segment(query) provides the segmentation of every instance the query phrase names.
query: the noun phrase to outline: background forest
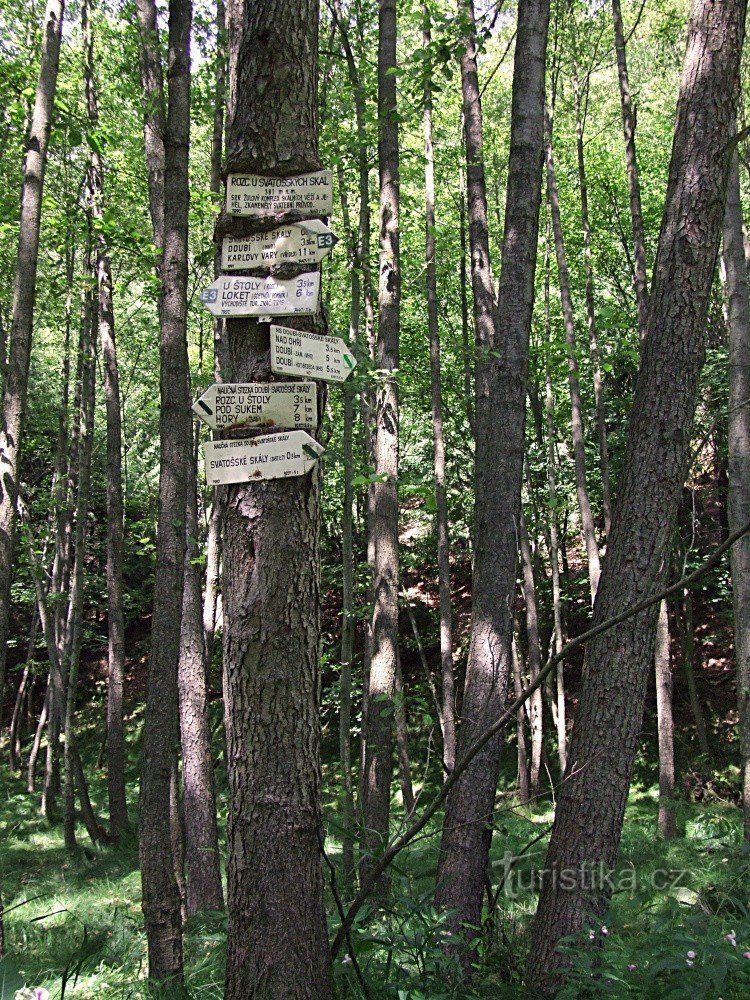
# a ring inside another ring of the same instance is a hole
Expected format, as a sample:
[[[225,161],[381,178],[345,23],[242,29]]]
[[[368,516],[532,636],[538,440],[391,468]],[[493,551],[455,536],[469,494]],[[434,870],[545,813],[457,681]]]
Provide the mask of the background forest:
[[[199,448],[211,432],[197,420],[183,452],[165,450],[164,382],[183,385],[164,337],[171,242],[157,226],[155,134],[173,135],[162,151],[162,222],[181,177],[188,182],[186,324],[191,402],[218,379],[227,339],[199,297],[215,276],[230,58],[223,1],[161,4],[145,0],[72,0],[65,7],[43,185],[31,355],[17,481],[18,497],[0,722],[1,998],[246,997],[454,998],[556,996],[741,998],[750,991],[750,717],[738,694],[736,629],[749,626],[734,577],[750,569],[721,546],[750,519],[750,507],[731,507],[732,419],[748,400],[729,363],[733,335],[750,351],[745,266],[750,165],[744,65],[736,114],[737,169],[729,178],[722,248],[706,282],[705,348],[675,514],[665,499],[666,556],[636,592],[638,601],[671,586],[654,629],[639,618],[648,670],[625,787],[627,805],[606,901],[553,938],[566,960],[564,974],[533,969],[544,924],[533,924],[556,806],[565,792],[566,755],[586,673],[581,635],[592,627],[592,605],[632,453],[627,442],[649,317],[648,295],[660,240],[690,17],[687,0],[552,2],[546,46],[544,163],[539,148],[539,214],[523,425],[521,516],[513,526],[514,587],[509,609],[476,585],[499,506],[479,508],[493,451],[512,439],[511,414],[477,411],[484,369],[504,352],[483,336],[475,299],[482,265],[493,296],[501,290],[520,2],[398,3],[396,66],[383,66],[383,31],[392,2],[324,0],[316,17],[319,164],[333,172],[335,249],[321,267],[327,332],[347,340],[359,363],[350,378],[321,396],[320,581],[298,584],[314,598],[320,621],[319,659],[308,694],[320,726],[318,873],[300,874],[299,904],[290,891],[285,921],[306,933],[305,879],[321,884],[332,952],[308,933],[333,986],[319,987],[314,970],[287,985],[243,985],[226,966],[246,961],[239,912],[262,913],[227,890],[227,869],[248,863],[230,836],[237,719],[255,717],[271,748],[282,722],[262,686],[232,713],[227,704],[234,661],[225,636],[233,521],[221,533],[230,491],[207,487]],[[8,399],[22,190],[50,16],[61,2],[0,0],[0,376]],[[501,729],[497,783],[483,749],[473,764],[495,802],[489,813],[465,821],[486,846],[470,913],[440,887],[447,847],[444,817],[460,800],[442,784],[461,759],[461,727],[479,737],[546,666],[546,676]],[[170,557],[158,548],[160,472],[181,466],[188,507],[173,525],[185,545],[179,673],[181,748],[168,745],[170,704],[156,692],[170,640],[160,624],[154,581]],[[383,345],[386,314],[378,289],[382,157],[388,141],[387,80],[396,85],[401,299],[395,359]],[[468,712],[464,689],[476,623],[493,605],[511,613],[513,650],[507,688],[491,691],[482,725]],[[179,894],[181,952],[169,974],[155,965],[163,869],[152,868],[161,837]],[[372,612],[384,579],[398,600],[392,688],[380,689],[370,669],[382,644]],[[375,497],[379,487],[397,482],[397,566],[391,578],[373,554],[386,548]],[[398,391],[397,473],[390,475],[377,448],[377,396]],[[179,173],[180,32],[190,38],[189,159]],[[385,741],[387,804],[376,816],[365,737]],[[157,743],[148,743],[147,698],[166,742],[166,796],[147,783]],[[303,660],[293,634],[318,634],[295,608],[266,641]],[[477,250],[476,163],[484,165],[488,260]],[[483,150],[467,165],[477,105]],[[478,70],[474,106],[466,89],[474,43]],[[388,843],[404,838],[383,875],[376,867]],[[615,643],[605,658],[627,672],[627,652]],[[723,0],[717,7],[745,21],[742,2]],[[670,319],[675,329],[692,308],[689,297]],[[289,681],[290,716],[303,699]],[[611,730],[605,726],[597,730],[604,759]],[[735,306],[744,284],[744,333]],[[677,384],[664,367],[663,396]]]

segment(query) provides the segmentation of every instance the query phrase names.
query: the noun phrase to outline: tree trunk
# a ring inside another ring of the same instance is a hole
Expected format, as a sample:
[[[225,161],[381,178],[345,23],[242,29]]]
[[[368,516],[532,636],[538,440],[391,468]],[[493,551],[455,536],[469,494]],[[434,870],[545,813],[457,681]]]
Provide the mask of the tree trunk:
[[[586,172],[584,145],[584,117],[581,106],[581,88],[576,66],[573,78],[574,100],[576,120],[577,157],[583,239],[585,282],[585,296],[591,360],[593,372],[593,381],[602,491],[602,509],[606,537],[611,529],[611,498],[608,448],[603,383],[600,360],[594,291],[594,279],[591,246],[591,235],[588,200],[588,184]]]
[[[446,489],[446,464],[443,425],[443,410],[436,268],[434,154],[433,149],[431,65],[427,62],[424,68],[425,73],[423,122],[425,146],[425,247],[428,332],[430,347],[430,372],[432,407],[437,546],[437,560],[439,589],[443,738],[443,761],[445,772],[450,773],[455,765],[456,743],[455,701],[453,664],[452,614],[448,512]],[[431,42],[430,15],[427,4],[422,2],[423,40],[425,52],[429,54]]]
[[[600,572],[600,558],[586,480],[585,437],[579,379],[574,314],[563,236],[559,199],[556,181],[552,144],[552,123],[548,120],[546,145],[547,187],[558,270],[558,278],[567,349],[568,376],[571,406],[571,430],[573,445],[576,488],[582,533],[587,553],[589,582],[592,605],[596,596]]]
[[[25,665],[18,689],[13,711],[9,735],[10,765],[11,771],[16,772],[20,769],[22,715],[24,702],[27,696],[29,681],[34,661],[34,655],[39,623],[38,613],[35,607],[33,612]]]
[[[696,684],[696,674],[695,629],[692,599],[692,594],[689,588],[685,588],[683,595],[683,621],[682,650],[683,668],[687,685],[689,702],[695,725],[699,753],[703,757],[704,763],[708,762],[710,753],[708,743],[706,723]]]
[[[160,436],[161,454],[151,652],[148,665],[147,694],[142,751],[140,814],[140,856],[150,978],[159,981],[182,981],[182,941],[180,896],[174,873],[170,826],[170,777],[178,740],[178,673],[185,546],[186,470],[191,458],[191,425],[187,347],[187,249],[189,196],[188,153],[190,117],[190,35],[192,11],[190,0],[169,0],[168,110],[164,140],[163,244],[160,351]],[[157,184],[151,192],[156,244],[160,195]]]
[[[659,794],[658,825],[661,836],[666,840],[672,839],[677,835],[674,798],[675,780],[674,753],[674,726],[672,710],[672,680],[670,658],[670,635],[667,603],[664,599],[660,604],[656,636],[655,659],[658,743],[659,753]]]
[[[319,470],[303,476],[227,487],[223,560],[224,653],[229,692],[227,744],[229,764],[227,1000],[329,1000],[332,994],[323,897],[318,698],[319,682]],[[233,0],[228,6],[229,42],[228,171],[283,176],[319,169],[316,83],[319,6],[317,0]],[[269,330],[265,322],[235,319],[226,322],[230,377],[239,381],[269,378]]]
[[[730,534],[750,519],[750,363],[750,310],[748,299],[747,269],[743,243],[743,218],[740,192],[738,162],[735,154],[732,161],[724,225],[724,256],[728,305],[730,360],[729,383],[729,490],[728,513]],[[746,535],[733,546],[731,552],[731,567],[735,636],[736,682],[740,731],[740,746],[743,789],[744,840],[750,842],[750,541]]]
[[[694,0],[679,100],[671,164],[641,368],[637,380],[622,479],[605,566],[594,610],[594,626],[616,615],[662,586],[687,463],[698,379],[703,359],[707,308],[720,237],[732,145],[745,14],[745,0],[715,4],[708,0]],[[615,864],[653,655],[658,607],[654,607],[594,638],[587,646],[580,701],[546,863],[528,967],[528,986],[540,993],[553,992],[563,974],[566,958],[556,950],[561,938],[579,933],[588,920],[601,918],[610,901],[605,876]]]
[[[370,858],[387,844],[389,831],[392,737],[396,675],[399,668],[398,623],[399,568],[398,563],[398,488],[399,412],[398,389],[395,373],[399,365],[400,292],[399,225],[399,135],[396,100],[396,0],[379,0],[378,98],[380,197],[380,259],[377,367],[380,372],[376,403],[375,473],[381,479],[374,484],[374,511],[375,562],[373,585],[372,653],[368,692],[370,707],[367,716],[365,775],[364,783],[365,871]]]
[[[539,636],[536,592],[529,536],[523,513],[519,520],[519,541],[526,620],[529,674],[531,684],[535,681],[541,669],[541,653]],[[534,692],[527,704],[531,737],[530,792],[532,797],[538,796],[543,747],[542,691],[540,687]]]
[[[209,720],[209,707],[198,555],[197,492],[195,458],[193,454],[187,470],[188,482],[185,527],[186,540],[179,667],[178,672],[180,727],[182,756],[183,802],[185,842],[187,914],[192,916],[199,912],[222,910],[224,906],[219,851],[213,761]]]
[[[107,546],[108,693],[107,712],[108,790],[111,833],[116,836],[129,828],[125,788],[125,740],[123,716],[123,695],[125,650],[123,584],[123,558],[124,536],[122,472],[122,440],[119,377],[115,332],[112,274],[106,237],[100,228],[96,240],[96,273],[97,277],[99,334],[102,348],[107,425]],[[96,130],[99,122],[97,93],[94,75],[93,40],[90,21],[90,5],[87,1],[83,10],[85,91],[90,129]],[[98,149],[92,146],[90,154],[91,185],[92,189],[91,208],[93,219],[100,221],[103,216],[104,168]]]
[[[18,467],[28,384],[32,339],[43,187],[58,72],[64,0],[48,0],[44,16],[41,59],[35,102],[24,162],[18,249],[13,298],[13,316],[3,390],[3,416],[0,425],[0,705],[5,687],[5,671],[10,609],[10,591],[14,553],[14,536],[18,490]]]
[[[473,621],[457,754],[458,762],[479,733],[502,712],[511,665],[512,621],[510,611],[516,584],[517,541],[523,473],[527,359],[534,291],[543,144],[545,58],[549,12],[548,0],[531,0],[519,6],[511,116],[511,131],[499,304],[495,305],[489,251],[486,190],[483,161],[481,100],[477,74],[473,0],[460,0],[459,10],[468,20],[461,65],[466,142],[469,231],[478,358],[476,368],[475,541],[473,579]],[[471,763],[448,797],[441,844],[435,905],[449,911],[448,926],[455,933],[473,939],[481,922],[481,910],[487,871],[501,741],[495,737]],[[464,973],[471,975],[472,947],[462,954]]]
[[[620,0],[612,0],[614,36],[624,133],[626,162],[634,252],[634,272],[639,334],[642,340],[645,336],[647,328],[649,299],[644,230],[642,215],[640,186],[635,143],[635,115],[630,92],[625,45],[625,37],[622,19]]]
[[[528,760],[527,755],[525,726],[526,718],[525,705],[521,705],[516,717],[517,749],[519,800],[520,804],[525,805],[529,803],[531,798]],[[515,697],[519,697],[525,686],[522,676],[521,665],[516,641],[514,638],[512,646],[512,655]]]

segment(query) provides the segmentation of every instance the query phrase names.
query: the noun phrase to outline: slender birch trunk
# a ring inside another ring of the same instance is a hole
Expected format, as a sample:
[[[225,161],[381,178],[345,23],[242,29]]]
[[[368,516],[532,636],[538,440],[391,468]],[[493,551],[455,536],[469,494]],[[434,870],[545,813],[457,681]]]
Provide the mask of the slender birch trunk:
[[[659,792],[658,825],[660,835],[666,840],[672,839],[677,835],[674,798],[675,782],[674,753],[674,726],[672,708],[672,680],[670,656],[670,634],[667,601],[661,601],[659,608],[655,650],[657,721],[659,756]]]

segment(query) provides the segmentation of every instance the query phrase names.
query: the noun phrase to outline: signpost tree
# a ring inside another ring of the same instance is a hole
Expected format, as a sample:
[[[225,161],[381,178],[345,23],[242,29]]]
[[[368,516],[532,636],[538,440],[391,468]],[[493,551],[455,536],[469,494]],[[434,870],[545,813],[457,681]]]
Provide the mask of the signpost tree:
[[[243,467],[245,481],[228,485],[224,533],[224,657],[228,699],[226,714],[230,793],[228,816],[228,943],[226,997],[230,1000],[328,1000],[332,992],[324,910],[321,838],[318,694],[319,514],[319,451],[314,430],[303,432],[212,442],[206,462],[267,456],[269,461]],[[231,176],[226,209],[217,227],[217,241],[246,239],[248,222],[269,233],[304,216],[327,216],[331,208],[331,178],[318,159],[317,63],[319,0],[234,0],[228,5],[229,85],[226,172]],[[319,278],[306,258],[301,264],[284,262],[269,279],[284,290],[276,297],[247,285],[249,309],[227,308],[227,380],[238,384],[274,382],[270,366],[270,325],[265,316],[287,315],[288,297],[306,305],[288,324],[324,334],[323,318],[317,313]],[[268,283],[262,270],[251,275],[217,279],[220,290],[237,281]],[[261,470],[272,468],[271,456],[283,451],[281,478],[266,479]]]

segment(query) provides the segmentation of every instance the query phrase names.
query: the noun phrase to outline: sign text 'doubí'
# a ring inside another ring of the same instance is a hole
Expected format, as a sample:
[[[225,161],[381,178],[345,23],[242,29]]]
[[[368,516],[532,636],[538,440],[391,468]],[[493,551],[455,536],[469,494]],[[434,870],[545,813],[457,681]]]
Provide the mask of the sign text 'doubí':
[[[276,325],[271,325],[271,369],[275,374],[298,375],[333,382],[343,382],[351,373],[356,366],[356,360],[342,339],[336,337],[320,335]]]
[[[223,271],[258,269],[293,263],[308,264],[318,264],[334,247],[338,239],[329,227],[320,220],[313,219],[303,222],[279,227],[269,232],[257,233],[244,237],[225,237],[223,241],[221,266]]]

